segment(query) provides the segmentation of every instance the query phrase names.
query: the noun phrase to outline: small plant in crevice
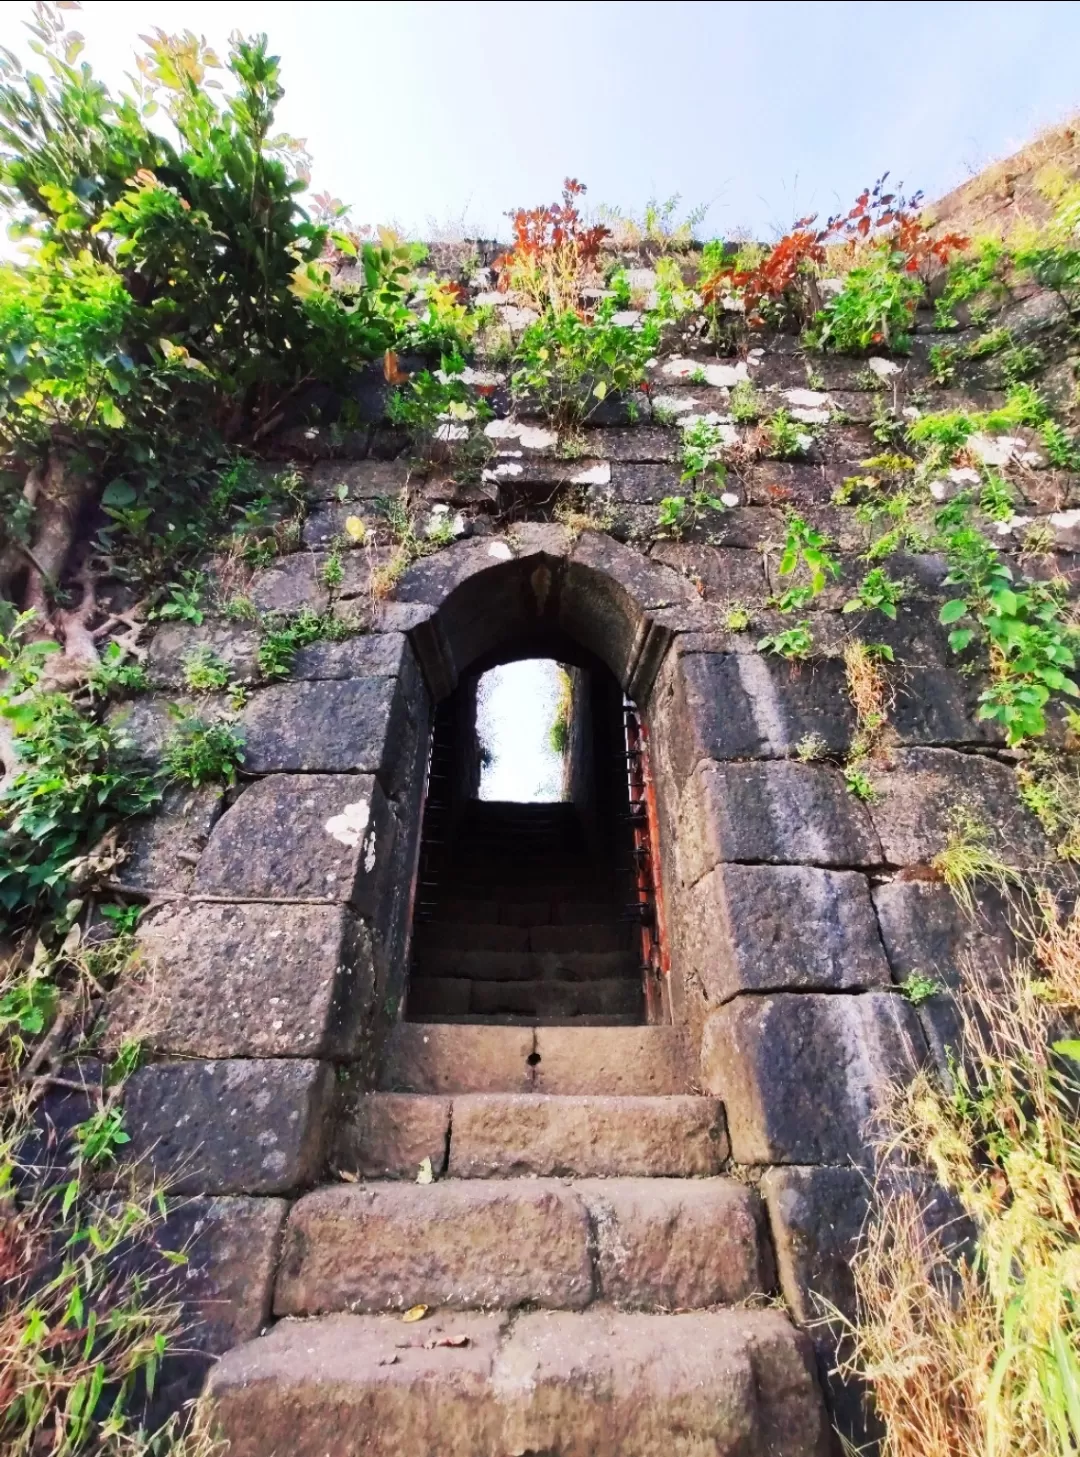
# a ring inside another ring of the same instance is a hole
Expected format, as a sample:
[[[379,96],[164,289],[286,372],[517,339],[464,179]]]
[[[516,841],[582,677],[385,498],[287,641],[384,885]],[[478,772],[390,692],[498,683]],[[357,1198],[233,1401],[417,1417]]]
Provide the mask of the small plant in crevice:
[[[801,737],[795,746],[795,754],[800,763],[818,762],[827,758],[829,753],[828,745],[825,740],[820,734],[812,732]]]
[[[555,707],[555,712],[548,734],[548,742],[552,752],[561,755],[566,753],[570,743],[573,702],[572,680],[568,670],[560,667],[558,671],[558,689]]]
[[[615,524],[617,518],[611,500],[589,493],[585,487],[575,487],[562,493],[556,503],[553,512],[553,519],[575,537],[586,531],[608,532]]]
[[[184,655],[181,666],[185,686],[189,691],[200,694],[226,690],[231,684],[232,674],[228,666],[214,651],[208,643],[203,642],[197,644]]]
[[[660,340],[657,325],[647,318],[639,328],[614,323],[614,300],[603,300],[592,319],[583,319],[577,312],[547,313],[524,330],[516,349],[512,382],[515,393],[534,398],[555,428],[574,428],[587,421],[608,397],[629,397],[644,381],[647,362],[654,356]]]
[[[320,641],[339,641],[351,635],[353,628],[349,622],[330,611],[320,613],[310,608],[304,608],[299,613],[291,614],[282,612],[268,614],[260,621],[260,639],[257,652],[257,663],[261,676],[268,681],[277,681],[289,676],[296,654],[300,649]]]
[[[758,437],[763,453],[769,457],[781,460],[798,460],[805,456],[813,444],[813,437],[806,427],[795,421],[786,409],[779,408],[758,427]]]
[[[736,633],[742,633],[748,631],[752,625],[753,619],[751,611],[744,603],[735,602],[730,604],[726,610],[723,620],[726,630]]]
[[[703,490],[696,490],[687,495],[665,497],[659,502],[656,526],[658,535],[680,540],[698,525],[707,512],[723,512],[725,508],[723,501]]]
[[[681,432],[680,457],[682,486],[691,485],[699,492],[711,486],[714,490],[721,490],[726,482],[727,470],[723,459],[724,437],[720,427],[702,418],[695,420]]]
[[[1037,816],[1059,859],[1080,863],[1080,759],[1075,751],[1061,750],[1040,747],[1029,752],[1024,762],[1018,766],[1017,775],[1020,797],[1029,810]]]
[[[996,848],[995,835],[978,814],[965,804],[960,803],[951,807],[947,814],[947,843],[932,859],[930,867],[939,874],[960,906],[972,917],[976,912],[975,887],[979,884],[986,884],[1004,892],[1023,883],[1019,872],[1005,861]]]
[[[874,803],[879,797],[879,792],[870,778],[859,762],[849,762],[843,769],[843,775],[847,789],[855,798],[865,803]]]
[[[947,991],[946,987],[941,981],[915,970],[899,985],[900,991],[906,1001],[916,1008]]]
[[[198,788],[205,784],[233,785],[244,760],[244,737],[233,721],[225,720],[209,721],[198,715],[183,715],[163,746],[163,767],[167,778]]]
[[[892,687],[882,666],[894,660],[893,650],[886,644],[868,644],[856,638],[846,643],[844,650],[844,664],[848,695],[856,714],[857,730],[849,761],[851,765],[874,752],[886,725],[892,698]]]
[[[736,423],[747,424],[756,423],[765,413],[765,401],[751,380],[743,380],[737,382],[731,389],[729,399],[729,414]]]
[[[845,603],[842,610],[846,614],[862,610],[869,611],[878,611],[891,620],[896,620],[897,608],[905,593],[905,583],[891,578],[883,568],[873,568],[864,576],[857,589],[856,596]]]
[[[757,642],[758,651],[771,653],[792,661],[803,661],[811,656],[814,645],[813,635],[809,621],[804,619],[798,622],[793,626],[762,637]]]
[[[777,569],[778,575],[790,584],[775,602],[781,611],[794,611],[806,606],[824,591],[830,579],[838,576],[839,566],[829,552],[830,543],[826,534],[811,525],[802,517],[792,511],[787,518],[785,536]]]

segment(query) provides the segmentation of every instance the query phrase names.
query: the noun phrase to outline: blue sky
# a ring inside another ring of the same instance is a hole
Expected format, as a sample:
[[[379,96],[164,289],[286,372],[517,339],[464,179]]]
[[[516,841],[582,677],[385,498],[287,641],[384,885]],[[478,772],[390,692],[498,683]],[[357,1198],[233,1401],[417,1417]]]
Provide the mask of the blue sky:
[[[352,203],[356,222],[397,220],[422,237],[431,218],[441,225],[465,217],[472,232],[502,229],[507,208],[551,201],[568,172],[589,184],[589,201],[639,210],[650,195],[681,194],[686,204],[711,203],[702,232],[724,235],[742,226],[765,238],[800,212],[836,210],[883,170],[933,198],[1080,106],[1080,3],[1004,3],[636,3],[451,3],[230,3],[226,0],[89,0],[68,22],[87,36],[87,57],[110,81],[122,79],[140,31],[191,28],[223,48],[230,29],[267,30],[284,63],[283,127],[307,140],[315,160],[314,185]],[[0,3],[0,43],[19,48],[28,5]]]

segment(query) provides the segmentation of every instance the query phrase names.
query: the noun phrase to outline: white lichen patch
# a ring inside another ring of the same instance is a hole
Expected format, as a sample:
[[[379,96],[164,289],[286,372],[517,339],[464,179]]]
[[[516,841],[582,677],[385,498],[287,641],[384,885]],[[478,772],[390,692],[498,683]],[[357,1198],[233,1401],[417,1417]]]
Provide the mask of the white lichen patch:
[[[611,318],[612,324],[622,327],[632,328],[639,324],[642,316],[639,310],[630,309],[615,312]]]
[[[867,362],[867,368],[879,378],[884,380],[900,372],[901,366],[894,361],[881,357],[875,356],[869,358]]]
[[[452,375],[442,369],[434,371],[435,377],[445,384],[454,379],[467,386],[496,387],[506,382],[506,375],[492,371],[475,369],[471,366],[467,366],[457,374]]]
[[[824,411],[827,419],[830,402],[829,394],[804,388],[793,388],[783,392],[784,398],[788,405],[794,408],[792,412],[796,418],[805,418],[796,412],[800,410]]]
[[[485,428],[485,434],[488,438],[496,440],[517,440],[524,449],[539,450],[553,449],[557,443],[557,432],[542,427],[508,419],[491,420]]]
[[[571,484],[578,485],[591,485],[604,486],[610,483],[611,475],[610,464],[606,461],[601,461],[574,474],[570,479]]]
[[[736,444],[739,438],[738,431],[732,422],[729,416],[724,416],[716,412],[709,412],[702,414],[691,414],[680,417],[676,422],[680,429],[686,429],[700,422],[716,427],[719,433],[720,443],[724,446],[731,446]]]
[[[928,489],[932,498],[938,501],[942,501],[946,499],[948,492],[948,487],[945,481],[936,480],[929,483]]]
[[[1055,529],[1068,530],[1080,525],[1080,510],[1075,508],[1062,512],[1054,513],[1049,516],[1049,522]]]
[[[356,848],[360,843],[368,824],[370,816],[370,803],[365,798],[345,806],[341,813],[332,817],[325,823],[324,828],[331,837],[348,848]]]
[[[1007,436],[991,437],[982,433],[977,433],[968,438],[967,448],[985,464],[993,466],[1004,466],[1020,452],[1024,450],[1026,443],[1022,438]]]
[[[976,485],[980,483],[981,477],[978,471],[970,467],[960,467],[951,469],[948,474],[949,480],[958,485]]]
[[[376,836],[373,828],[365,841],[363,860],[365,872],[370,874],[374,869],[376,861]]]
[[[686,396],[664,395],[654,396],[653,403],[654,411],[659,410],[675,414],[680,414],[695,409],[700,402],[692,397]]]
[[[492,558],[498,561],[508,561],[513,559],[513,552],[509,545],[504,541],[495,541],[490,544],[487,549],[487,555]]]
[[[728,491],[721,494],[720,499],[725,506],[730,508],[738,506],[740,502],[740,497],[736,493]]]
[[[674,358],[663,364],[663,373],[672,378],[688,378],[702,373],[706,384],[715,388],[730,388],[739,383],[749,381],[748,367],[744,360],[732,365],[710,363],[684,358]]]
[[[803,424],[823,425],[828,424],[831,418],[831,412],[826,408],[819,409],[815,408],[796,407],[790,410],[791,417]]]

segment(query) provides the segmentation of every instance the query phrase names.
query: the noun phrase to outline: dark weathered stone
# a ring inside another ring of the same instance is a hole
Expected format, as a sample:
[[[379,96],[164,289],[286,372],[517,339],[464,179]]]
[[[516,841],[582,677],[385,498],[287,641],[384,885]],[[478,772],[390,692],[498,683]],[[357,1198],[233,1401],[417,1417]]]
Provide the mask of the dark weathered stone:
[[[854,1285],[851,1267],[868,1205],[869,1187],[865,1173],[852,1167],[792,1167],[770,1168],[762,1178],[761,1187],[767,1206],[783,1296],[798,1323],[809,1326],[825,1314],[815,1295],[852,1319],[855,1313]]]
[[[239,1343],[254,1338],[269,1319],[280,1238],[289,1204],[284,1199],[235,1196],[216,1198],[190,1198],[171,1210],[158,1242],[187,1256],[178,1274],[179,1293],[193,1319],[185,1332],[185,1344],[193,1344],[201,1351],[219,1355]]]
[[[896,994],[782,994],[738,997],[712,1014],[706,1022],[702,1051],[702,1077],[705,1087],[725,1100],[734,1159],[744,1163],[866,1164],[871,1154],[866,1124],[895,1079],[910,1077],[926,1056],[925,1042],[913,1009]]]
[[[318,576],[316,558],[307,552],[299,552],[283,558],[269,566],[256,572],[246,593],[260,611],[296,612],[305,607],[310,607],[318,611],[325,610],[328,600],[328,592]]]
[[[381,526],[385,529],[385,522],[371,506],[328,502],[316,506],[305,518],[302,529],[302,541],[306,548],[327,552],[336,543],[346,545],[346,556],[351,556],[359,546],[349,537],[347,523],[358,519],[363,525],[367,534],[365,540],[374,541]]]
[[[297,680],[368,678],[400,675],[403,669],[402,660],[408,649],[404,635],[394,632],[358,634],[341,642],[318,642],[299,650],[294,658],[290,676]]]
[[[847,990],[889,986],[890,976],[865,877],[854,872],[830,871],[808,867],[728,865],[717,867],[683,895],[678,914],[678,942],[684,961],[684,975],[700,987],[709,1003],[720,1003],[744,991]]]
[[[229,671],[233,680],[244,684],[252,682],[258,675],[257,659],[258,635],[254,630],[225,623],[206,623],[200,626],[181,624],[167,624],[158,628],[150,644],[147,659],[148,672],[154,681],[165,686],[176,687],[185,685],[184,663],[186,659],[200,648],[208,649]]]
[[[895,698],[889,712],[889,724],[903,744],[942,746],[973,744],[1004,743],[1004,736],[998,727],[976,717],[978,688],[946,666],[922,667],[905,663],[898,677]]]
[[[1018,799],[1014,772],[990,756],[959,753],[949,749],[915,748],[894,751],[890,767],[877,770],[871,775],[879,797],[869,807],[887,862],[900,866],[931,861],[946,846],[957,814],[975,818],[996,836],[1002,858],[1017,866],[1036,864],[1048,854],[1045,840],[1037,821]]]
[[[799,666],[753,654],[715,654],[691,653],[680,656],[674,670],[670,697],[658,708],[675,778],[682,781],[703,757],[719,760],[789,757],[805,735],[819,735],[832,753],[846,752],[855,729],[842,663],[830,660]]]
[[[762,1206],[756,1193],[737,1182],[724,1178],[688,1179],[654,1178],[582,1179],[573,1186],[590,1211],[594,1234],[599,1299],[646,1309],[689,1309],[735,1303],[770,1293],[773,1283],[772,1264],[764,1235]]]
[[[935,881],[895,879],[874,889],[873,900],[894,980],[900,984],[916,973],[955,989],[963,986],[972,970],[980,978],[995,982],[1019,950],[1008,920],[1006,898],[987,887],[977,892],[978,908],[974,918],[964,913],[947,887]]]
[[[725,547],[660,541],[652,550],[651,558],[678,571],[701,590],[706,601],[723,605],[742,604],[751,607],[763,605],[769,592],[761,552]]]
[[[704,760],[691,775],[682,800],[676,849],[680,880],[692,884],[719,862],[756,862],[840,866],[872,866],[882,863],[881,846],[865,807],[850,794],[841,773],[833,767],[784,761],[761,763],[720,764]]]
[[[151,815],[129,822],[124,842],[125,858],[116,871],[116,878],[125,888],[150,892],[156,890],[182,894],[190,888],[198,861],[222,809],[223,793],[217,786],[204,786],[196,790],[175,784],[167,790],[159,808]]]
[[[572,1191],[553,1180],[450,1180],[426,1185],[405,1182],[321,1188],[300,1200],[290,1213],[274,1302],[278,1315],[309,1315],[326,1311],[404,1309],[419,1303],[459,1308],[508,1307],[526,1302],[571,1309],[586,1305],[594,1294],[586,1210]]]
[[[606,488],[615,499],[634,504],[657,504],[665,498],[680,494],[680,472],[677,465],[615,462],[610,468],[610,486]]]
[[[386,776],[391,769],[397,735],[402,731],[404,714],[395,679],[382,677],[338,681],[286,682],[263,689],[252,697],[242,717],[246,737],[245,768],[250,773],[293,773],[302,771],[327,773],[360,772]]]
[[[383,496],[397,495],[409,482],[410,462],[406,460],[323,460],[316,463],[311,472],[310,491],[312,499],[328,501],[371,501]]]
[[[212,1057],[349,1055],[355,1053],[371,1003],[373,977],[371,943],[366,929],[346,910],[337,906],[198,903],[174,902],[144,919],[139,928],[142,976],[128,975],[115,993],[109,1024],[111,1038],[136,1037],[162,1052]]]
[[[588,429],[581,432],[584,438],[584,455],[613,462],[646,462],[669,463],[678,461],[680,449],[679,432],[675,429],[643,426],[630,428]]]
[[[380,909],[378,897],[392,852],[394,825],[379,783],[370,775],[274,774],[245,788],[233,806],[219,820],[199,864],[195,882],[196,894],[265,899],[314,899],[346,902],[373,922]]]
[[[333,1070],[326,1062],[292,1059],[158,1062],[134,1072],[125,1089],[125,1123],[131,1135],[133,1155],[151,1160],[158,1175],[166,1177],[174,1194],[285,1193],[314,1181],[322,1167],[326,1118],[333,1086]]]
[[[332,1159],[340,1168],[364,1178],[416,1178],[424,1159],[430,1159],[433,1174],[444,1172],[449,1133],[451,1105],[449,1098],[396,1093],[361,1093],[348,1116],[340,1120]]]

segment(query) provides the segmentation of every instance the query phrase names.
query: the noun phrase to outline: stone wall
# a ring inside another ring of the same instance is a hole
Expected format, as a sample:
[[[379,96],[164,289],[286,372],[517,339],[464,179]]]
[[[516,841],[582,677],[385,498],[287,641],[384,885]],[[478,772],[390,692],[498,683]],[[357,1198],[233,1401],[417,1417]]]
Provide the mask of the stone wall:
[[[1019,867],[1043,862],[1048,847],[1016,792],[1015,761],[996,729],[974,716],[979,676],[959,673],[938,620],[945,566],[934,554],[893,556],[887,567],[908,585],[896,619],[841,611],[864,568],[867,526],[832,496],[880,447],[871,424],[884,407],[899,422],[923,409],[992,408],[1005,394],[980,364],[946,390],[931,385],[926,360],[939,336],[921,319],[910,358],[806,357],[791,336],[754,337],[746,354],[717,359],[691,318],[656,362],[632,423],[620,402],[607,402],[571,443],[512,406],[499,371],[482,376],[496,413],[486,432],[494,452],[481,478],[462,485],[410,461],[382,415],[385,390],[377,373],[358,390],[359,428],[294,427],[275,446],[305,472],[311,501],[300,550],[255,573],[248,593],[262,612],[329,606],[322,570],[348,516],[365,521],[367,542],[347,552],[335,604],[363,625],[356,636],[303,649],[287,682],[259,683],[255,629],[218,622],[159,630],[149,657],[157,691],[135,706],[130,724],[149,753],[161,744],[185,649],[208,641],[251,689],[241,716],[247,755],[236,791],[172,792],[159,818],[134,830],[123,880],[153,904],[140,929],[146,965],[113,1011],[111,1034],[140,1036],[153,1057],[130,1081],[126,1115],[138,1150],[152,1154],[190,1201],[180,1218],[197,1234],[191,1297],[208,1302],[207,1348],[220,1350],[255,1333],[265,1319],[286,1202],[327,1175],[335,1121],[354,1090],[374,1085],[385,1034],[400,1015],[431,712],[467,672],[536,643],[572,640],[600,658],[639,705],[650,733],[670,938],[673,1019],[689,1041],[702,1089],[725,1101],[733,1164],[765,1192],[783,1291],[797,1321],[812,1319],[811,1288],[844,1304],[870,1154],[866,1126],[889,1083],[933,1057],[943,1068],[955,1021],[950,1001],[972,959],[992,974],[1014,945],[1003,906],[989,896],[972,922],[930,868],[958,804],[996,829],[1002,851]],[[735,445],[753,432],[730,419],[730,388],[744,379],[815,432],[805,459],[786,463],[746,450],[726,481],[730,504],[673,541],[657,532],[658,503],[680,492],[680,432],[696,417],[719,423]],[[1031,565],[1075,576],[1080,480],[1048,466],[1029,431],[987,444],[1022,500],[1000,528],[1001,548],[1016,552],[1032,522],[1045,527],[1055,555]],[[830,535],[842,576],[810,604],[816,651],[802,663],[757,650],[758,638],[790,623],[772,604],[788,507]],[[866,803],[849,792],[841,767],[857,730],[842,656],[854,635],[892,648],[890,722],[867,768],[877,796]],[[414,563],[385,599],[372,598],[372,572],[394,552],[377,499],[408,488],[421,520],[448,518],[460,539]],[[1053,329],[1054,306],[1036,294],[1011,306],[1018,338]],[[916,970],[950,987],[916,1009],[897,989]],[[603,530],[552,520],[552,503],[570,494]],[[750,630],[732,630],[732,605],[748,609]],[[823,757],[803,761],[797,749],[813,735]]]

